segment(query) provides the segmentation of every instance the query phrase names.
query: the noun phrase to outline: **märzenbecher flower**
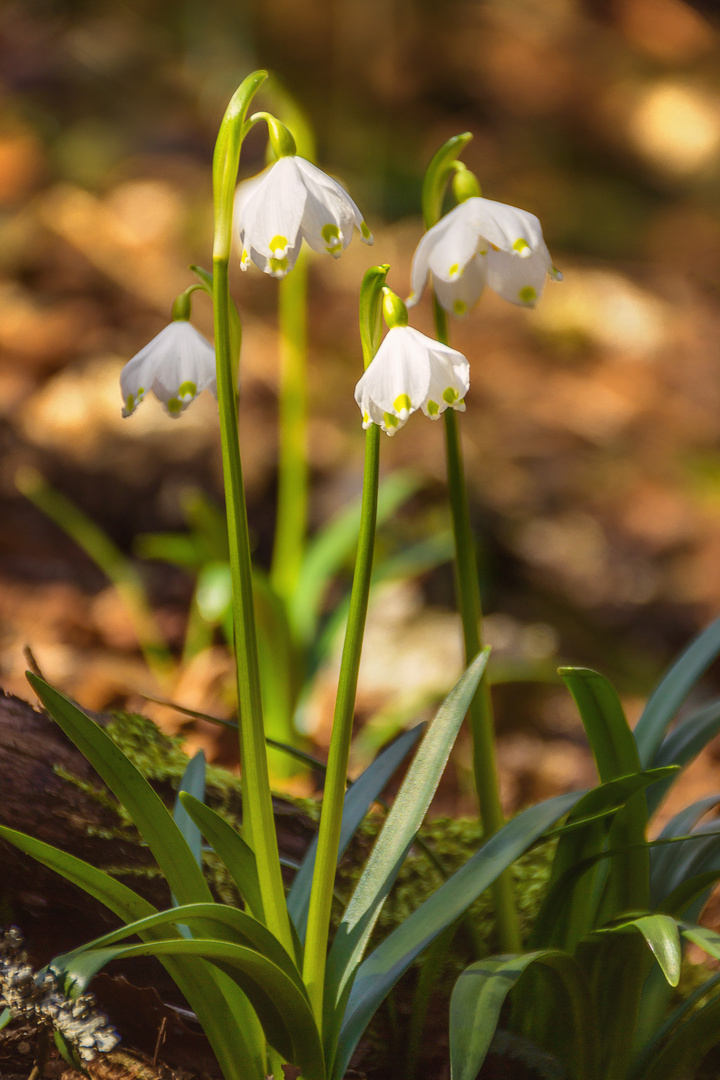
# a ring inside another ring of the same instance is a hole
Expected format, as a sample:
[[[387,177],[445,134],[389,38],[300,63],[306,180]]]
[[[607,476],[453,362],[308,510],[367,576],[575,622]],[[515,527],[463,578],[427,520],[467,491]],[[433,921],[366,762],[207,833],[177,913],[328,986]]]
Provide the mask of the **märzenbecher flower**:
[[[127,363],[121,372],[120,383],[124,405],[123,417],[131,415],[150,389],[163,404],[171,417],[177,418],[197,395],[206,388],[216,395],[215,352],[210,342],[185,319],[176,319],[167,326]]]
[[[437,419],[448,407],[465,411],[464,397],[469,387],[469,364],[464,355],[408,326],[399,325],[390,329],[355,389],[355,399],[361,411],[363,428],[377,423],[388,435],[392,435],[404,425],[410,414],[419,408],[430,418]]]
[[[372,245],[373,238],[357,206],[342,186],[304,158],[294,155],[281,157],[264,173],[240,185],[236,199],[235,212],[242,247],[241,268],[246,271],[252,261],[265,272],[280,279],[294,267],[303,238],[314,251],[330,253],[336,259],[350,243],[355,225],[360,230],[362,241]]]
[[[433,276],[433,287],[440,303],[445,310],[459,317],[464,316],[480,297],[486,284],[509,302],[532,308],[542,294],[547,273],[555,280],[562,280],[562,274],[553,266],[538,218],[529,212],[477,196],[469,198],[459,204],[426,233],[416,249],[412,267],[412,293],[407,302],[411,306],[419,301],[430,272]]]

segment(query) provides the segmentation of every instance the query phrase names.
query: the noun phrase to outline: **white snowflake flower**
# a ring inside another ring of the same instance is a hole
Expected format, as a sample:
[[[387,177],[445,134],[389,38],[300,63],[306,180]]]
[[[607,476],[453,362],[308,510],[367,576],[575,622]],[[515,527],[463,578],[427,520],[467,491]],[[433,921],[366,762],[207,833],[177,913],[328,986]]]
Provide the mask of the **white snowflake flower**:
[[[197,395],[207,388],[217,397],[215,355],[211,343],[186,320],[176,319],[167,326],[127,363],[121,372],[120,383],[124,405],[123,417],[130,416],[143,399],[150,389],[162,403],[171,417],[177,418]]]
[[[314,165],[299,156],[282,156],[262,174],[240,185],[236,198],[235,211],[242,248],[241,267],[245,271],[252,261],[265,272],[280,279],[294,267],[303,238],[314,251],[327,252],[336,259],[350,243],[355,225],[360,230],[362,241],[371,245],[374,239],[357,206],[344,188]]]
[[[547,273],[555,280],[562,281],[562,275],[554,266],[545,243],[539,219],[529,212],[481,197],[472,197],[459,204],[426,233],[416,250],[412,267],[412,293],[407,302],[411,306],[419,301],[429,274],[433,274],[433,286],[440,303],[445,310],[459,317],[465,316],[479,298],[486,284],[511,303],[533,308],[542,294]]]
[[[465,410],[464,398],[469,387],[469,364],[464,355],[408,326],[396,326],[388,331],[375,356],[356,386],[355,399],[361,411],[363,428],[377,423],[388,435],[392,435],[404,425],[410,415],[419,408],[432,419],[436,419],[449,407],[461,411]]]

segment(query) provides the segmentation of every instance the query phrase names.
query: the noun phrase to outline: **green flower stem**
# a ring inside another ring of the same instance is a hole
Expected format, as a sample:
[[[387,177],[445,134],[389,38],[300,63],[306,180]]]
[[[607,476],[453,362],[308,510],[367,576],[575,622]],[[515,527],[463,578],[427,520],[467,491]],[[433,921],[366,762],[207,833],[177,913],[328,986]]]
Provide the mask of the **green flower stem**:
[[[215,205],[215,238],[213,254],[213,299],[218,398],[232,587],[239,714],[240,749],[243,783],[243,812],[245,837],[255,853],[266,925],[293,955],[294,951],[282,880],[269,781],[263,722],[253,601],[250,550],[239,443],[236,378],[237,365],[231,342],[231,307],[228,267],[231,247],[232,207],[242,141],[246,130],[245,115],[251,98],[265,77],[265,72],[257,72],[246,79],[231,100],[220,128],[212,167]]]
[[[293,270],[279,283],[280,369],[279,410],[279,444],[277,514],[271,573],[271,582],[276,593],[285,600],[289,600],[295,590],[303,557],[307,516],[308,469],[307,460],[307,377],[306,368],[308,259],[306,251],[302,249]]]
[[[356,691],[370,587],[375,536],[379,479],[380,428],[373,424],[366,432],[365,458],[360,526],[356,559],[326,773],[316,856],[307,922],[303,975],[313,1009],[319,1024],[322,1020],[327,945],[353,722]],[[365,368],[377,349],[379,311],[381,293],[388,267],[371,268],[366,274],[361,291],[360,318]]]
[[[447,478],[455,547],[456,595],[462,622],[466,665],[470,663],[483,646],[482,629],[482,611],[475,546],[470,519],[463,456],[457,416],[455,410],[447,409],[444,414],[446,445]],[[485,839],[489,838],[503,826],[505,821],[500,800],[495,745],[493,709],[488,681],[484,675],[468,711],[473,747],[473,770]],[[507,870],[497,879],[492,888],[498,934],[502,951],[509,953],[521,952],[522,945],[511,874]],[[437,337],[448,345],[447,315],[435,298],[434,305]]]

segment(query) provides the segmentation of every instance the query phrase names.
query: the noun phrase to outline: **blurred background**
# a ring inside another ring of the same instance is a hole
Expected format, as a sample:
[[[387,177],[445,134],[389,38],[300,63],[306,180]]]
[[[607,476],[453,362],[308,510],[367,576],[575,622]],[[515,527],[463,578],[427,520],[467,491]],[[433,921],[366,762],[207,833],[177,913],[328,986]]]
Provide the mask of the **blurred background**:
[[[139,707],[142,693],[157,694],[121,599],[91,559],[17,489],[18,471],[32,466],[94,521],[142,572],[162,634],[179,651],[192,590],[192,574],[167,562],[138,559],[138,535],[186,530],[189,489],[220,506],[222,489],[215,403],[206,393],[175,423],[153,399],[122,421],[118,377],[121,366],[167,323],[173,298],[192,281],[188,263],[210,264],[212,213],[209,169],[216,130],[229,97],[245,75],[259,66],[273,71],[273,84],[259,106],[302,112],[316,134],[318,163],[348,186],[376,237],[372,251],[354,241],[339,262],[314,258],[310,273],[311,528],[316,531],[360,492],[364,440],[352,392],[361,369],[357,316],[358,284],[370,263],[389,262],[391,287],[406,296],[413,249],[423,233],[418,206],[424,168],[443,140],[467,129],[475,136],[462,158],[479,175],[486,196],[536,212],[565,283],[549,285],[536,311],[514,308],[488,292],[467,321],[452,324],[453,343],[472,361],[472,386],[461,422],[482,570],[488,635],[495,652],[497,686],[500,765],[508,809],[592,779],[573,706],[552,675],[559,662],[591,665],[614,679],[634,716],[665,664],[720,608],[720,44],[715,6],[662,0],[219,0],[3,0],[0,23],[0,686],[27,698],[25,646],[48,678],[90,708]],[[358,766],[386,736],[448,688],[462,667],[449,564],[384,581],[372,606],[359,698]],[[241,432],[256,562],[267,567],[271,551],[277,452],[277,283],[254,271],[234,277],[233,290],[244,321]],[[397,438],[382,440],[383,473],[413,469],[415,491],[383,526],[378,545],[386,556],[447,527],[442,427],[415,415]],[[172,696],[191,708],[227,714],[227,655],[218,640],[183,670]],[[333,711],[333,662],[316,677],[306,715],[306,735],[323,751]],[[206,729],[189,731],[189,741],[232,765],[233,745]],[[245,145],[242,176],[264,167],[264,135],[257,129]],[[449,809],[469,807],[461,751]],[[194,304],[195,325],[211,335],[210,304],[201,296]],[[428,298],[412,314],[413,326],[432,332]],[[691,776],[701,786],[717,768],[711,753]],[[164,726],[178,727],[177,714],[157,712]]]

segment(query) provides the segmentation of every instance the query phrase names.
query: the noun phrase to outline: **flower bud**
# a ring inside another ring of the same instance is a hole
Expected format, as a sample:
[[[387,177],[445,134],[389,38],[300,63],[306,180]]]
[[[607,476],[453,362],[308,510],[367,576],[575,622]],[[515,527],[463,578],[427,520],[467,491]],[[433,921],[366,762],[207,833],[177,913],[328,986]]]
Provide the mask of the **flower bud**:
[[[408,325],[408,314],[406,304],[394,292],[387,287],[383,287],[383,315],[388,329],[392,329],[396,327],[404,327]]]
[[[455,169],[452,180],[452,187],[453,195],[457,203],[462,203],[471,198],[481,196],[481,190],[479,182],[474,173],[470,170],[461,162],[455,162]]]

